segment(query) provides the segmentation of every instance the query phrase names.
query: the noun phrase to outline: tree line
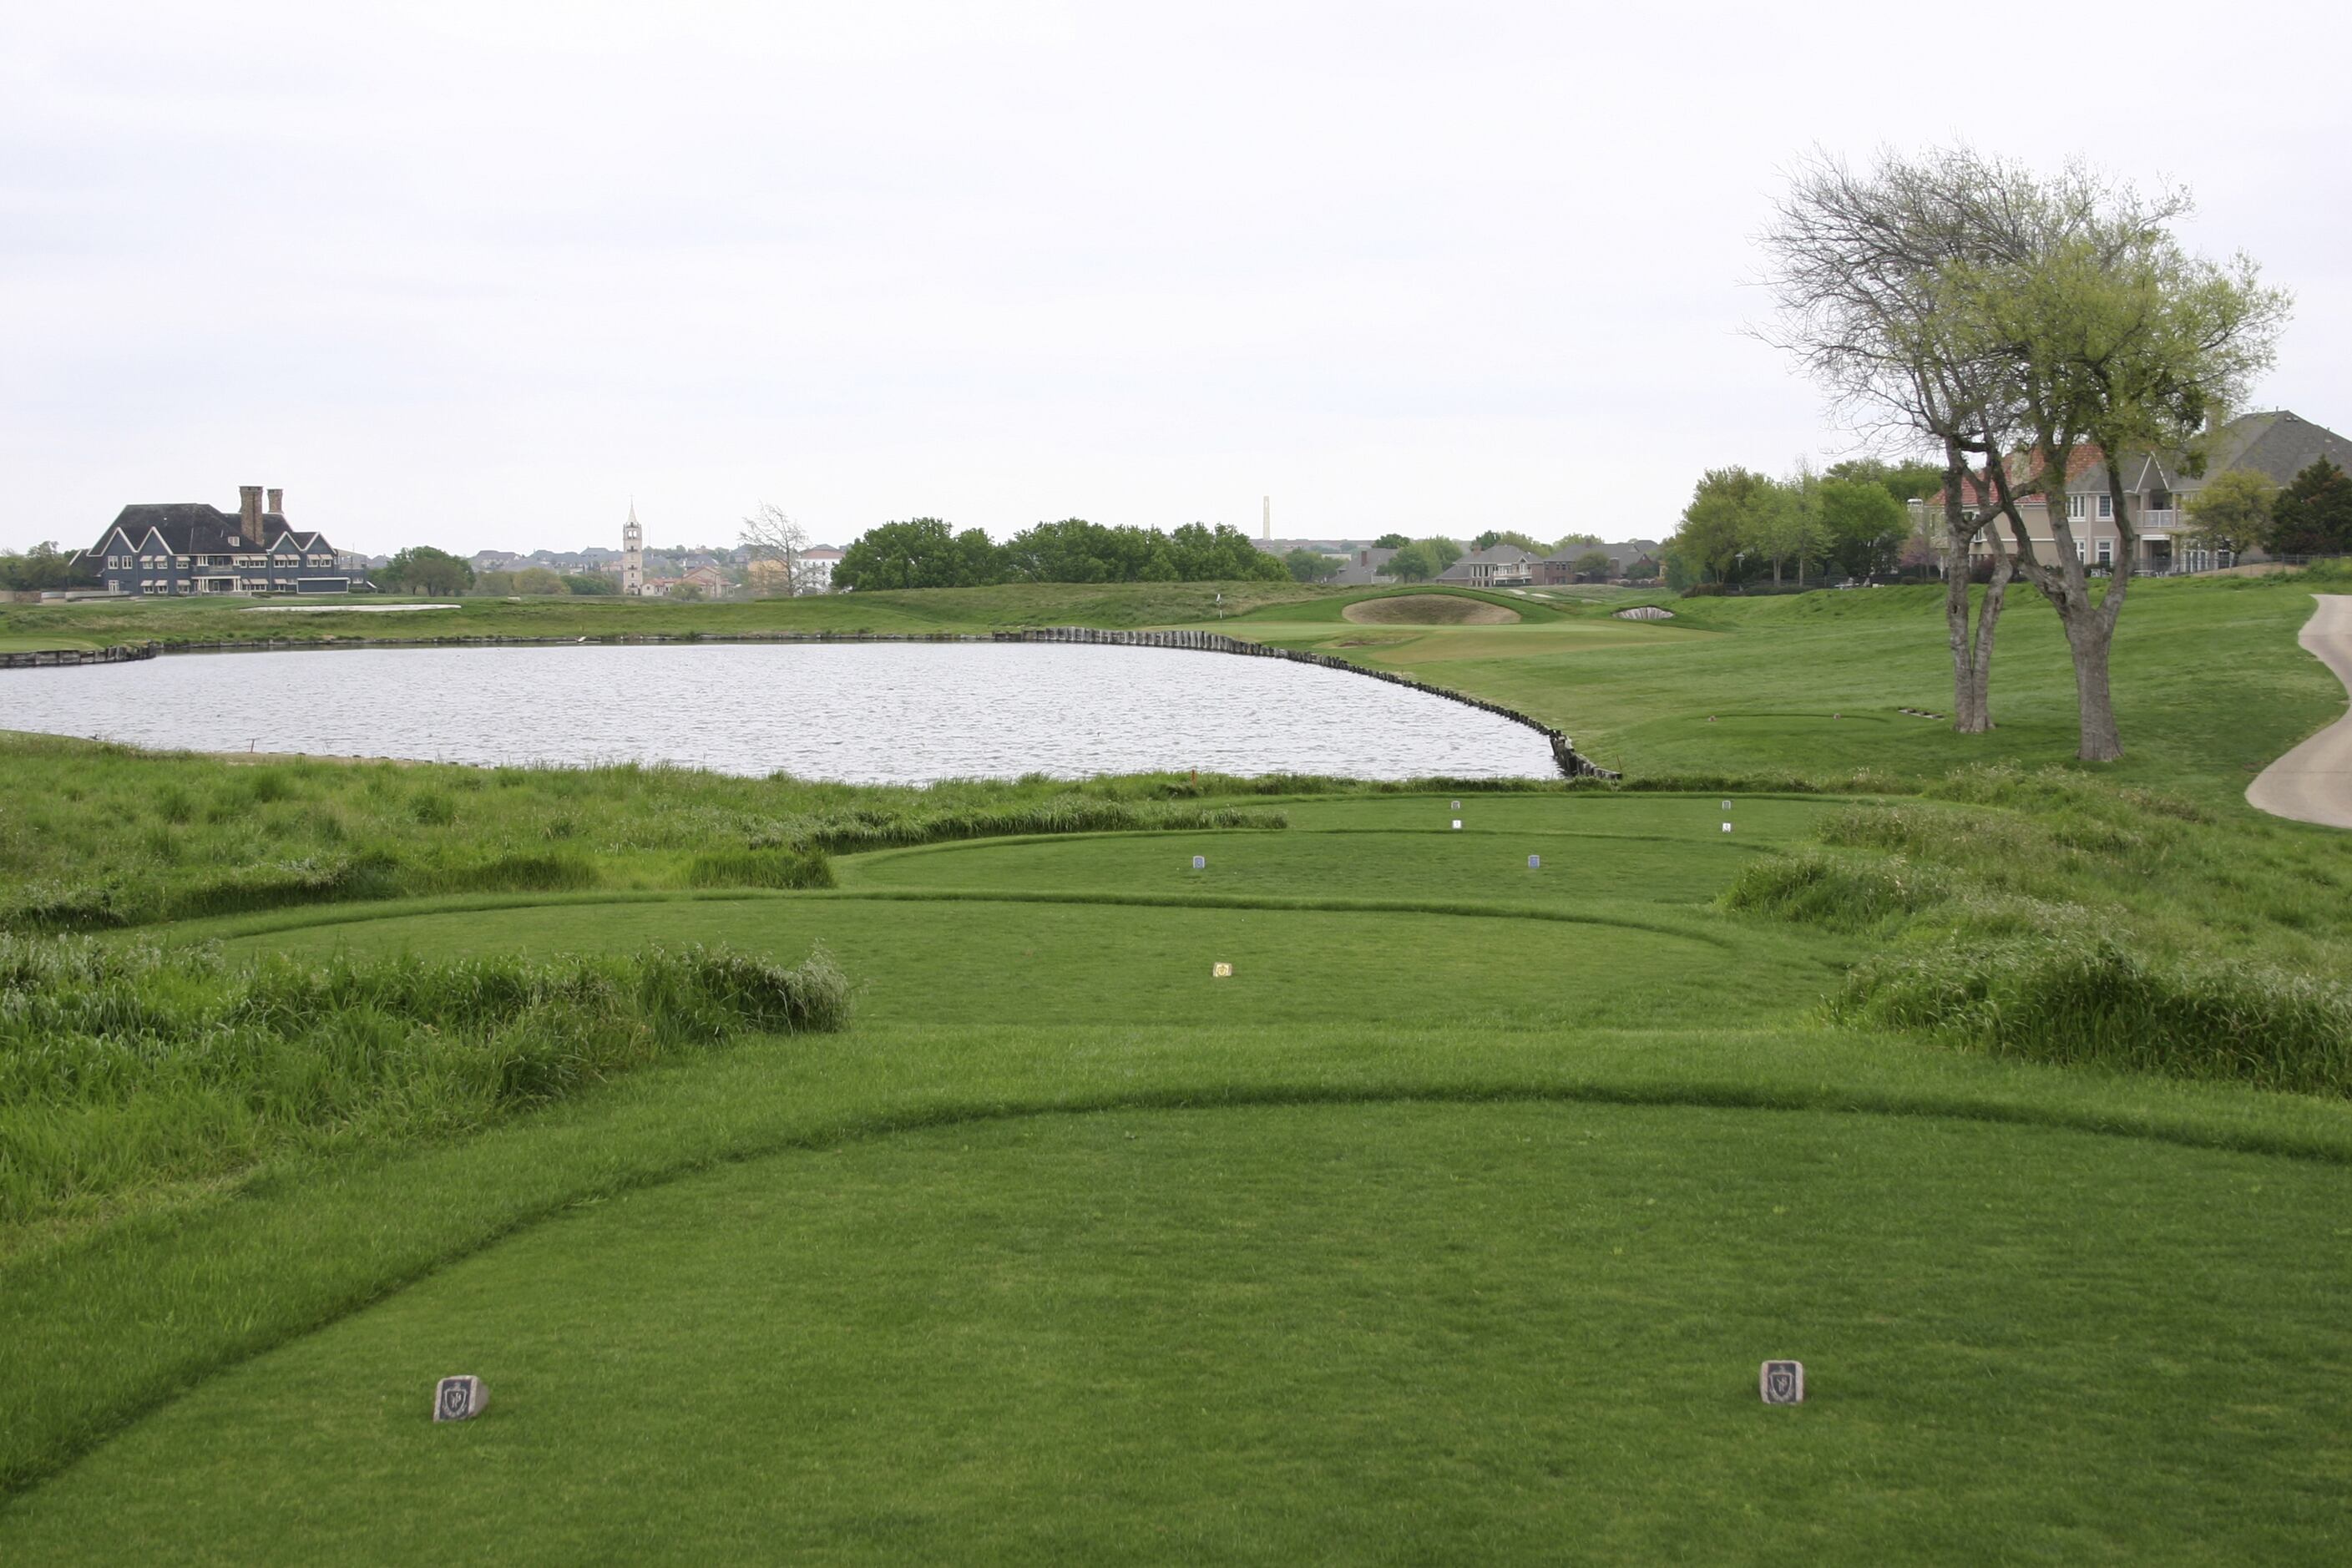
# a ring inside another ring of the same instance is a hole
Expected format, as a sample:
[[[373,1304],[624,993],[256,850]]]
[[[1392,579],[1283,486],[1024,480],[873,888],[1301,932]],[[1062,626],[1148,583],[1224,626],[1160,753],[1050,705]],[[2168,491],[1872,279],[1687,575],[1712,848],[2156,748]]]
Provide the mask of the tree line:
[[[28,593],[97,586],[97,574],[77,564],[77,552],[60,550],[55,541],[44,541],[26,552],[0,552],[0,591]]]
[[[1105,526],[1076,518],[1036,524],[999,545],[976,527],[957,531],[942,520],[925,517],[878,525],[848,545],[831,574],[834,586],[859,590],[991,585],[1010,583],[1113,583],[1279,580],[1292,574],[1282,560],[1257,549],[1246,535],[1228,525],[1187,524],[1168,532],[1133,525]]]
[[[1930,493],[1942,480],[1940,469],[1927,464],[1894,464],[1868,458],[1843,461],[1819,474],[1802,466],[1790,476],[1776,478],[1737,466],[1708,470],[1698,482],[1675,537],[1664,547],[1666,582],[1676,589],[1708,584],[1739,584],[1768,579],[1778,586],[1789,573],[1801,586],[1816,569],[1843,578],[1865,582],[1921,563],[1924,550],[1913,536],[1907,502]]]

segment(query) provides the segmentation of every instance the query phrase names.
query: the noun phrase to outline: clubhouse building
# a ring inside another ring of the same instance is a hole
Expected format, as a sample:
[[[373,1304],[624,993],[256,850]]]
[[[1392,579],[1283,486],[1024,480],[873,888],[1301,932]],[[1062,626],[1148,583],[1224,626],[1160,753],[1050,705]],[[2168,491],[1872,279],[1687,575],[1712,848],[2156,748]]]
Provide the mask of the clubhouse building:
[[[337,552],[322,533],[296,531],[282,514],[282,490],[255,486],[242,486],[239,511],[227,514],[206,503],[132,504],[125,507],[98,543],[83,553],[83,562],[109,594],[134,596],[189,596],[213,595],[340,594],[370,585],[338,565]]]

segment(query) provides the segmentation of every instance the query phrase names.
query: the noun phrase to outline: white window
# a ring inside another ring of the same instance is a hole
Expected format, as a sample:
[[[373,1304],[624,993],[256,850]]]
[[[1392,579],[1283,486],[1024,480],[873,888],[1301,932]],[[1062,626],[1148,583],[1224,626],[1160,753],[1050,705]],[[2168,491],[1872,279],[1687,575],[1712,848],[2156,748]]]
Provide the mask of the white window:
[[[2105,566],[2112,565],[2114,540],[2102,538],[2096,542],[2096,557],[2098,564]]]
[[[2086,497],[2077,494],[2067,497],[2067,513],[2070,521],[2081,521],[2085,515],[2085,508]]]
[[[2097,497],[2097,517],[2104,521],[2113,518],[2113,499],[2111,495],[2103,494]]]

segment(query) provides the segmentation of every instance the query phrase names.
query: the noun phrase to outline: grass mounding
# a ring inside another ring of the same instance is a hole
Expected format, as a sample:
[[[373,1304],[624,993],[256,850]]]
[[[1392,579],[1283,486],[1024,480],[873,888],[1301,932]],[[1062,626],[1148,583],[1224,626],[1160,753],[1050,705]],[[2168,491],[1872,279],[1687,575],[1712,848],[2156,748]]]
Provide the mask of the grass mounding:
[[[431,963],[413,956],[264,958],[235,964],[214,951],[0,936],[0,1237],[33,1223],[103,1210],[165,1184],[216,1180],[289,1152],[391,1143],[412,1136],[475,1128],[518,1109],[546,1104],[618,1074],[746,1032],[831,1031],[847,1021],[850,987],[822,948],[794,967],[716,947],[653,947],[600,957],[469,956]]]

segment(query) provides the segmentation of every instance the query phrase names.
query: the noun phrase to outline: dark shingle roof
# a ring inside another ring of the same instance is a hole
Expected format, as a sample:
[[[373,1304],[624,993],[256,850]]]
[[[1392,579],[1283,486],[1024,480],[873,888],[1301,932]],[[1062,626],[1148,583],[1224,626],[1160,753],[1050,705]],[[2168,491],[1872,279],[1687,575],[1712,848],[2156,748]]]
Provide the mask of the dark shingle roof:
[[[273,547],[290,533],[299,550],[331,549],[321,533],[291,530],[282,513],[265,514],[258,536],[246,534],[241,516],[202,503],[137,503],[125,506],[88,554],[103,554],[105,544],[120,529],[134,550],[144,544],[152,531],[162,534],[167,552],[177,554],[225,553],[234,552],[256,552]]]

